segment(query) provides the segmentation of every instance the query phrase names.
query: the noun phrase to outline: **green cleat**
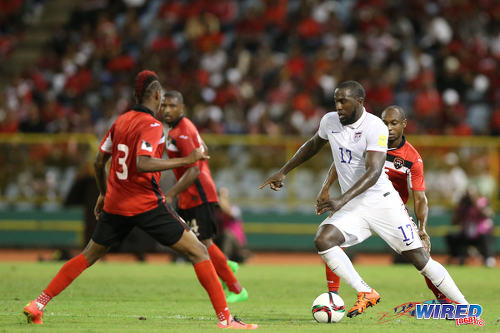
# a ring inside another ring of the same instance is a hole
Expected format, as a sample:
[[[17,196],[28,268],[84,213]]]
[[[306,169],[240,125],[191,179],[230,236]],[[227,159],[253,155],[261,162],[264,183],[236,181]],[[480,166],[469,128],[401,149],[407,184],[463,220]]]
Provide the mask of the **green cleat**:
[[[248,298],[248,293],[246,289],[244,288],[243,287],[241,291],[239,294],[235,294],[234,292],[229,291],[229,292],[226,298],[227,303],[233,303],[246,301]]]
[[[236,262],[231,260],[227,260],[227,263],[230,268],[234,274],[235,273],[236,273],[239,268],[239,264]]]

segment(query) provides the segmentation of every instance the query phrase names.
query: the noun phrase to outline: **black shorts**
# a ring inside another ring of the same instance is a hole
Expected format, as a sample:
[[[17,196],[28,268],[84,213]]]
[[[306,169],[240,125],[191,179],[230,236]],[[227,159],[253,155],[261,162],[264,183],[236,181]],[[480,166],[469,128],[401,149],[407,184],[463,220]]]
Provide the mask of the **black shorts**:
[[[100,216],[95,230],[92,236],[92,240],[100,245],[109,246],[122,241],[130,232],[135,226],[141,229],[163,245],[170,246],[176,243],[181,237],[184,231],[190,229],[187,225],[171,207],[167,205],[161,204],[156,208],[151,210],[134,216],[126,216],[113,214],[102,212]]]
[[[205,203],[201,205],[186,210],[178,209],[179,215],[184,219],[191,229],[197,236],[201,240],[211,239],[216,235],[217,231],[217,223],[214,211],[215,203]]]

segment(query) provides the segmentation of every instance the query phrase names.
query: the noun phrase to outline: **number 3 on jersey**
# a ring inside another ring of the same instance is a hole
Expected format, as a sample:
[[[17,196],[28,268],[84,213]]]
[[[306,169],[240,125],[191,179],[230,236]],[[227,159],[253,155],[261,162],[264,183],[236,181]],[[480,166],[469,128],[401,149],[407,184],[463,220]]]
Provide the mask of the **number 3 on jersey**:
[[[352,154],[351,150],[345,148],[339,147],[341,159],[341,163],[351,163],[352,158]]]
[[[129,153],[129,148],[127,145],[123,144],[118,144],[117,147],[118,151],[123,152],[124,156],[118,158],[118,163],[122,168],[122,172],[115,171],[117,176],[119,180],[126,180],[128,177],[128,169],[126,163],[127,158]]]

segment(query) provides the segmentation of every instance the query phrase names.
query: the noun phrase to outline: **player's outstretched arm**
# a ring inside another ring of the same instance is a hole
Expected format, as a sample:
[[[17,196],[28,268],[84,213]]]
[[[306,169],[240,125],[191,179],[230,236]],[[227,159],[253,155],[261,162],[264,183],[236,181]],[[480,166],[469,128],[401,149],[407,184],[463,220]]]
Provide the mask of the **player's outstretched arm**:
[[[430,254],[431,245],[430,238],[427,233],[426,229],[428,214],[428,201],[424,191],[412,191],[414,200],[414,209],[415,213],[418,223],[418,232],[423,244],[425,250]]]
[[[322,139],[317,133],[303,144],[297,151],[293,156],[279,171],[268,178],[258,189],[261,189],[268,185],[275,191],[279,191],[283,184],[287,174],[292,170],[306,161],[319,152],[320,149],[326,144],[327,140]]]
[[[202,148],[195,148],[191,154],[185,157],[176,158],[170,159],[161,159],[143,155],[137,156],[136,164],[139,172],[153,172],[162,171],[179,167],[187,165],[192,164],[201,159],[209,159],[210,157],[206,155],[202,152]]]

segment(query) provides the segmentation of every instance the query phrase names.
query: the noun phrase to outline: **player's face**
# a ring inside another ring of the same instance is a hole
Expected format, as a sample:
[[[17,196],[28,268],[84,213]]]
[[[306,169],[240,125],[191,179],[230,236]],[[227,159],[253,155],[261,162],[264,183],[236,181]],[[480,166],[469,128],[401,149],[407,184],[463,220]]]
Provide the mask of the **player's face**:
[[[348,125],[354,123],[361,116],[362,110],[362,99],[357,98],[352,96],[349,89],[341,88],[343,89],[336,89],[334,94],[335,100],[335,104],[339,119],[342,125]]]
[[[180,117],[183,114],[184,106],[176,97],[164,97],[161,106],[161,114],[165,123],[170,124],[175,123]]]
[[[407,123],[406,119],[402,119],[401,114],[397,110],[393,109],[388,109],[383,112],[382,117],[383,122],[388,127],[389,133],[388,141],[393,142],[399,139],[403,134],[405,126],[406,128]]]

